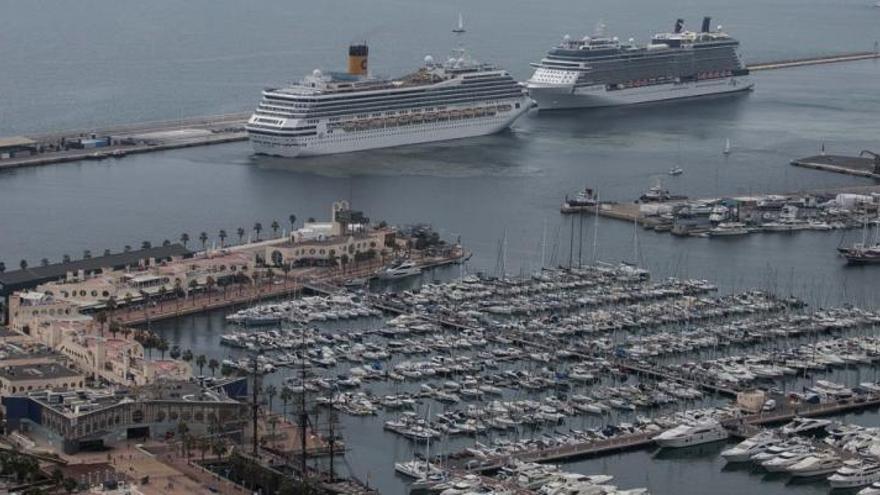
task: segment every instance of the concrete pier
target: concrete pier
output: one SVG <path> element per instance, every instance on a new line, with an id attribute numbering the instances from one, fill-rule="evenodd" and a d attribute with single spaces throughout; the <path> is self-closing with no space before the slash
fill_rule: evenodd
<path id="1" fill-rule="evenodd" d="M 835 155 L 818 155 L 797 159 L 792 161 L 790 165 L 843 174 L 870 178 L 873 179 L 880 179 L 880 170 L 877 166 L 877 162 L 872 158 L 859 157 Z"/>
<path id="2" fill-rule="evenodd" d="M 860 52 L 794 59 L 788 60 L 759 63 L 748 65 L 748 69 L 753 72 L 758 71 L 771 70 L 806 66 L 848 62 L 875 59 L 880 59 L 880 52 L 874 51 L 868 52 Z"/>

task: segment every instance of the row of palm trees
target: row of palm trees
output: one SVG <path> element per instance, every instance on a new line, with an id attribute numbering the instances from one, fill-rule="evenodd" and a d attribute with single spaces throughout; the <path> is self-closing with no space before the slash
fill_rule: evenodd
<path id="1" fill-rule="evenodd" d="M 254 223 L 252 230 L 255 234 L 255 240 L 260 241 L 260 235 L 264 228 L 262 223 L 258 221 Z M 225 229 L 220 229 L 217 235 L 220 241 L 221 248 L 226 246 L 226 239 L 230 236 Z M 203 231 L 197 236 L 200 242 L 203 250 L 207 249 L 207 243 L 209 239 L 208 233 Z M 281 226 L 278 220 L 273 220 L 268 227 L 272 230 L 274 236 L 277 237 Z M 243 227 L 237 227 L 236 233 L 240 244 L 244 244 L 244 238 L 247 232 Z M 184 232 L 179 236 L 179 240 L 186 248 L 191 239 L 190 235 Z M 295 214 L 289 214 L 288 219 L 291 231 L 295 228 L 297 217 Z M 145 240 L 141 244 L 141 249 L 150 249 L 154 246 L 151 241 Z M 19 263 L 20 270 L 26 270 L 29 265 L 28 260 L 22 259 Z M 83 251 L 82 259 L 89 259 L 93 256 L 91 250 L 87 249 Z M 44 267 L 50 265 L 50 261 L 47 257 L 40 260 L 40 266 Z M 64 254 L 62 257 L 62 263 L 69 263 L 72 259 L 69 254 Z M 133 250 L 132 245 L 124 245 L 123 252 L 127 253 Z M 168 239 L 164 239 L 161 244 L 165 248 L 173 243 Z M 5 262 L 0 262 L 0 273 L 5 272 L 7 268 Z M 105 249 L 102 254 L 107 257 L 112 253 L 110 249 Z M 309 218 L 308 222 L 314 222 L 314 218 Z"/>
<path id="2" fill-rule="evenodd" d="M 255 235 L 255 241 L 261 241 L 260 236 L 264 229 L 263 224 L 257 220 L 252 227 L 252 231 Z M 220 241 L 221 248 L 226 246 L 226 240 L 229 236 L 228 232 L 224 229 L 219 229 L 217 236 Z M 244 238 L 248 231 L 243 227 L 238 227 L 235 232 L 238 238 L 238 244 L 244 244 Z M 209 239 L 208 233 L 203 231 L 197 237 L 201 244 L 203 250 L 207 249 L 207 243 Z M 278 220 L 273 220 L 268 227 L 272 230 L 274 236 L 277 237 L 281 226 Z M 192 239 L 189 233 L 183 232 L 178 239 L 185 248 Z M 297 216 L 291 213 L 288 217 L 291 232 L 295 227 Z M 313 217 L 307 221 L 314 222 Z"/>

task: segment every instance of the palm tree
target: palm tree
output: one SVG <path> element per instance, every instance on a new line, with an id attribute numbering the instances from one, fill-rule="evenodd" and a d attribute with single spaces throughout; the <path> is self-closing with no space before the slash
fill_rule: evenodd
<path id="1" fill-rule="evenodd" d="M 0 273 L 4 273 L 6 269 L 6 266 L 4 262 L 0 262 Z"/>
<path id="2" fill-rule="evenodd" d="M 216 359 L 212 358 L 208 363 L 208 366 L 211 371 L 212 375 L 212 377 L 215 376 L 216 371 L 220 364 Z"/>
<path id="3" fill-rule="evenodd" d="M 201 232 L 199 236 L 199 240 L 201 241 L 203 250 L 206 250 L 206 245 L 208 238 L 208 236 L 206 232 Z"/>
<path id="4" fill-rule="evenodd" d="M 49 262 L 48 258 L 42 258 L 40 263 L 42 267 L 46 267 L 49 266 L 50 262 Z"/>
<path id="5" fill-rule="evenodd" d="M 87 249 L 83 251 L 83 259 L 90 259 L 92 258 L 92 254 L 90 250 Z"/>
<path id="6" fill-rule="evenodd" d="M 104 332 L 104 326 L 108 319 L 108 314 L 104 311 L 99 311 L 96 316 L 96 320 L 99 324 L 100 335 L 103 336 Z"/>
<path id="7" fill-rule="evenodd" d="M 273 399 L 277 395 L 278 391 L 275 385 L 269 384 L 266 389 L 266 393 L 268 400 L 268 406 L 269 406 L 268 410 L 271 414 Z"/>
<path id="8" fill-rule="evenodd" d="M 150 241 L 146 240 L 142 242 L 141 247 L 142 250 L 147 250 L 152 248 L 152 245 Z"/>
<path id="9" fill-rule="evenodd" d="M 165 239 L 164 241 L 163 239 L 162 245 L 163 247 L 167 247 L 171 245 L 171 241 L 169 239 Z"/>
<path id="10" fill-rule="evenodd" d="M 26 270 L 28 266 L 28 264 L 26 260 L 24 259 L 22 259 L 19 264 L 21 270 Z"/>
<path id="11" fill-rule="evenodd" d="M 287 405 L 289 401 L 293 399 L 293 394 L 291 390 L 287 387 L 283 387 L 280 396 L 283 406 L 282 416 L 286 418 L 287 409 Z"/>
<path id="12" fill-rule="evenodd" d="M 190 349 L 186 349 L 188 350 L 183 351 L 181 358 L 182 359 L 186 362 L 188 363 L 192 361 L 194 357 L 192 352 Z"/>
<path id="13" fill-rule="evenodd" d="M 188 243 L 190 239 L 189 234 L 184 232 L 185 233 L 182 233 L 180 237 L 180 241 L 186 249 Z"/>
<path id="14" fill-rule="evenodd" d="M 108 248 L 103 251 L 103 256 L 110 256 L 111 254 L 111 250 Z"/>
<path id="15" fill-rule="evenodd" d="M 71 262 L 71 258 L 69 254 L 64 254 L 62 257 L 62 262 L 65 263 L 69 263 Z"/>
<path id="16" fill-rule="evenodd" d="M 162 339 L 159 339 L 156 345 L 157 350 L 159 350 L 161 354 L 161 359 L 164 360 L 165 352 L 168 351 L 169 347 L 169 343 L 168 342 L 165 338 L 160 338 Z"/>
<path id="17" fill-rule="evenodd" d="M 273 235 L 277 238 L 277 233 L 280 227 L 280 225 L 278 221 L 277 220 L 273 220 L 270 226 L 270 227 L 273 231 Z"/>
<path id="18" fill-rule="evenodd" d="M 223 229 L 221 229 L 218 234 L 218 236 L 220 240 L 220 244 L 221 248 L 225 247 L 225 241 L 227 237 L 227 232 Z"/>
<path id="19" fill-rule="evenodd" d="M 186 449 L 186 455 L 188 458 L 188 446 L 187 439 L 189 428 L 186 422 L 180 421 L 177 426 L 177 433 L 181 440 L 181 445 L 182 449 Z"/>
<path id="20" fill-rule="evenodd" d="M 125 245 L 123 251 L 126 253 L 130 252 L 132 249 L 133 248 L 129 245 Z"/>
<path id="21" fill-rule="evenodd" d="M 255 230 L 256 236 L 256 240 L 259 241 L 260 239 L 260 232 L 262 231 L 263 227 L 261 223 L 260 222 L 256 222 L 253 227 L 254 232 Z"/>
<path id="22" fill-rule="evenodd" d="M 245 229 L 241 227 L 238 227 L 236 232 L 239 239 L 239 243 L 240 245 L 243 241 L 243 238 L 245 234 Z"/>
<path id="23" fill-rule="evenodd" d="M 113 321 L 110 321 L 109 328 L 109 330 L 114 339 L 115 338 L 117 334 L 120 330 L 120 326 L 117 322 Z"/>
<path id="24" fill-rule="evenodd" d="M 290 224 L 291 228 L 291 232 L 293 232 L 297 218 L 296 215 L 292 214 L 290 216 L 289 214 L 288 220 Z"/>
<path id="25" fill-rule="evenodd" d="M 208 293 L 209 302 L 210 302 L 213 289 L 216 285 L 216 281 L 212 276 L 208 276 L 206 279 L 206 286 Z"/>
<path id="26" fill-rule="evenodd" d="M 196 363 L 199 368 L 199 374 L 203 376 L 203 369 L 205 365 L 206 363 L 207 365 L 207 359 L 205 355 L 201 354 L 196 358 Z"/>

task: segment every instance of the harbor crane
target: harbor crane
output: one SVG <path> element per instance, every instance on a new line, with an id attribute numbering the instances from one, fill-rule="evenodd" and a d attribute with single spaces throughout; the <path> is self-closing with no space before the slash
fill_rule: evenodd
<path id="1" fill-rule="evenodd" d="M 880 154 L 867 150 L 862 150 L 859 154 L 860 157 L 866 157 L 868 156 L 873 157 L 874 167 L 874 171 L 873 169 L 874 174 L 880 174 Z"/>

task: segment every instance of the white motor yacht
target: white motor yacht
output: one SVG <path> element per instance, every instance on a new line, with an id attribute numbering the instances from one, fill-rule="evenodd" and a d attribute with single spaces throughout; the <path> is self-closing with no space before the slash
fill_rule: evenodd
<path id="1" fill-rule="evenodd" d="M 865 462 L 855 460 L 844 462 L 844 465 L 828 478 L 831 488 L 853 488 L 864 487 L 880 481 L 880 464 L 873 462 Z"/>
<path id="2" fill-rule="evenodd" d="M 682 425 L 666 431 L 654 437 L 653 440 L 661 447 L 677 448 L 698 445 L 723 440 L 729 437 L 728 431 L 717 421 L 708 421 L 690 425 Z"/>
<path id="3" fill-rule="evenodd" d="M 880 495 L 880 482 L 874 482 L 869 486 L 864 488 L 857 492 L 857 495 Z M 880 6 L 880 3 L 877 4 Z"/>
<path id="4" fill-rule="evenodd" d="M 785 469 L 791 476 L 800 478 L 825 476 L 838 470 L 842 465 L 841 459 L 832 453 L 816 453 Z"/>
<path id="5" fill-rule="evenodd" d="M 404 278 L 421 274 L 421 270 L 413 261 L 405 261 L 397 265 L 388 268 L 379 274 L 379 278 L 389 280 Z"/>
<path id="6" fill-rule="evenodd" d="M 777 444 L 780 439 L 773 434 L 768 432 L 764 432 L 743 441 L 731 448 L 724 450 L 721 454 L 727 462 L 744 462 L 749 461 L 754 454 L 765 451 L 769 446 Z"/>
<path id="7" fill-rule="evenodd" d="M 795 417 L 791 422 L 783 427 L 780 431 L 785 435 L 793 435 L 809 433 L 825 428 L 832 423 L 830 420 Z"/>
<path id="8" fill-rule="evenodd" d="M 780 472 L 784 471 L 789 467 L 811 456 L 812 454 L 808 449 L 800 449 L 798 450 L 791 450 L 780 454 L 775 457 L 766 460 L 760 463 L 761 467 L 762 467 L 769 472 Z"/>

